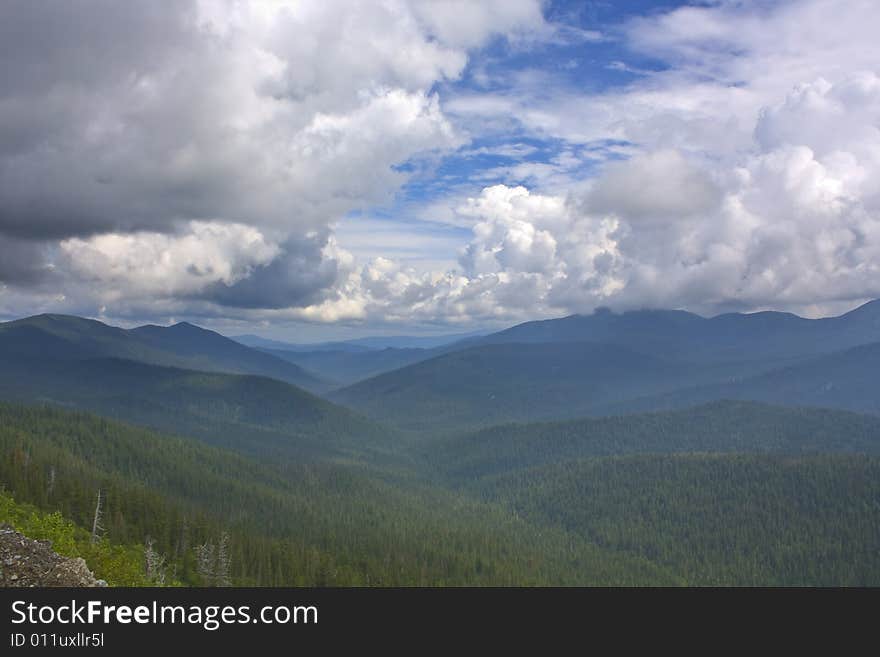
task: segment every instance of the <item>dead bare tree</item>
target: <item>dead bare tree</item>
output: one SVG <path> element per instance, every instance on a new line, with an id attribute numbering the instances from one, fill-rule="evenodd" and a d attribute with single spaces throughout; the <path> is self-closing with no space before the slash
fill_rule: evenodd
<path id="1" fill-rule="evenodd" d="M 104 529 L 101 523 L 103 515 L 102 508 L 102 496 L 100 488 L 97 494 L 97 498 L 95 510 L 91 535 L 91 542 L 93 543 L 97 542 Z"/>
<path id="2" fill-rule="evenodd" d="M 221 534 L 218 542 L 216 562 L 214 572 L 214 580 L 216 586 L 227 587 L 231 585 L 229 571 L 230 573 L 229 537 L 228 533 L 224 531 Z"/>
<path id="3" fill-rule="evenodd" d="M 54 466 L 51 466 L 49 472 L 47 482 L 47 497 L 51 497 L 54 491 L 55 484 L 56 478 L 56 471 Z"/>
<path id="4" fill-rule="evenodd" d="M 231 556 L 229 552 L 229 535 L 225 531 L 220 534 L 217 545 L 212 542 L 208 541 L 194 548 L 196 555 L 196 569 L 204 585 L 223 587 L 231 585 L 230 571 L 231 567 Z"/>
<path id="5" fill-rule="evenodd" d="M 166 577 L 165 568 L 165 557 L 159 554 L 154 548 L 154 543 L 152 538 L 148 537 L 145 542 L 144 549 L 144 569 L 146 577 L 153 583 L 160 586 L 165 584 Z"/>
<path id="6" fill-rule="evenodd" d="M 213 583 L 215 556 L 215 549 L 213 543 L 206 542 L 194 548 L 196 555 L 196 570 L 203 583 L 207 585 L 212 585 Z"/>

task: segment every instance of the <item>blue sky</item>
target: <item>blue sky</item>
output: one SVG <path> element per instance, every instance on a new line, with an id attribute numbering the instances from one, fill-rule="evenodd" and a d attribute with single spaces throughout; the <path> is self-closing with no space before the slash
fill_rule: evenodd
<path id="1" fill-rule="evenodd" d="M 5 80 L 0 90 L 0 318 L 62 311 L 126 325 L 189 320 L 230 333 L 256 332 L 292 340 L 338 339 L 349 335 L 460 332 L 610 307 L 618 311 L 644 307 L 682 308 L 705 314 L 774 308 L 814 316 L 838 313 L 880 295 L 880 48 L 873 30 L 880 20 L 877 2 L 725 0 L 698 3 L 397 0 L 351 4 L 342 0 L 280 0 L 274 3 L 189 0 L 158 8 L 151 2 L 0 3 Z"/>
<path id="2" fill-rule="evenodd" d="M 601 162 L 624 157 L 607 148 L 626 146 L 625 140 L 604 140 L 578 145 L 528 128 L 514 121 L 502 120 L 495 126 L 466 126 L 469 138 L 460 148 L 438 157 L 415 159 L 401 163 L 395 167 L 412 175 L 389 204 L 353 211 L 336 231 L 360 254 L 369 257 L 387 253 L 410 261 L 448 267 L 455 265 L 458 251 L 469 235 L 468 228 L 448 223 L 448 199 L 478 195 L 482 188 L 492 185 L 526 186 L 537 191 L 553 190 L 558 181 L 544 178 L 537 172 L 554 173 L 564 181 L 593 177 Z M 700 3 L 635 1 L 631 2 L 549 2 L 542 7 L 545 18 L 561 27 L 561 33 L 549 42 L 522 44 L 497 35 L 484 47 L 469 54 L 468 64 L 458 79 L 438 81 L 431 89 L 443 100 L 474 95 L 514 93 L 518 78 L 540 76 L 542 85 L 556 93 L 567 90 L 580 94 L 600 93 L 616 87 L 624 87 L 647 72 L 665 69 L 663 62 L 629 49 L 620 32 L 630 18 L 655 15 L 682 5 Z M 388 235 L 412 235 L 402 246 L 392 245 Z"/>

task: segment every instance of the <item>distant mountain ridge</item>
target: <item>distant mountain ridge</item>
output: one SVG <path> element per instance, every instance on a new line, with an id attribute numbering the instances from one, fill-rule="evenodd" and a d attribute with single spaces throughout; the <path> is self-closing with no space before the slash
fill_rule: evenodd
<path id="1" fill-rule="evenodd" d="M 425 360 L 442 353 L 455 350 L 467 341 L 481 337 L 484 333 L 464 333 L 439 336 L 375 336 L 344 341 L 307 344 L 288 343 L 264 338 L 254 335 L 234 336 L 235 340 L 299 366 L 340 387 L 415 363 Z"/>
<path id="2" fill-rule="evenodd" d="M 334 341 L 315 343 L 294 343 L 264 338 L 253 334 L 236 335 L 230 338 L 248 346 L 296 352 L 312 352 L 335 351 L 360 352 L 371 350 L 400 349 L 430 349 L 485 335 L 485 332 L 468 332 L 464 333 L 433 336 L 372 336 L 339 341 Z"/>
<path id="3" fill-rule="evenodd" d="M 51 359 L 78 360 L 97 358 L 119 358 L 163 366 L 208 371 L 267 376 L 315 391 L 327 390 L 328 385 L 317 377 L 294 364 L 266 353 L 240 344 L 215 332 L 183 322 L 167 327 L 149 325 L 127 330 L 107 325 L 99 321 L 64 315 L 44 314 L 0 324 L 0 359 L 33 360 Z"/>
<path id="4" fill-rule="evenodd" d="M 727 398 L 797 405 L 820 405 L 862 412 L 880 412 L 880 389 L 869 384 L 877 361 L 871 344 L 880 344 L 880 301 L 873 301 L 839 317 L 812 320 L 785 313 L 726 314 L 707 319 L 684 311 L 643 310 L 619 314 L 608 311 L 526 323 L 481 338 L 466 340 L 435 351 L 433 357 L 329 393 L 332 400 L 405 428 L 441 427 L 451 429 L 474 428 L 504 421 L 533 421 L 673 408 Z"/>
<path id="5" fill-rule="evenodd" d="M 686 385 L 698 374 L 694 368 L 656 356 L 643 354 L 618 345 L 582 342 L 578 343 L 489 344 L 450 352 L 358 383 L 329 394 L 328 399 L 350 406 L 375 418 L 383 417 L 409 429 L 423 429 L 474 427 L 512 420 L 527 420 L 537 418 L 572 417 L 587 414 L 592 406 L 614 400 L 623 388 L 632 396 L 641 396 Z"/>
<path id="6" fill-rule="evenodd" d="M 880 370 L 880 342 L 858 346 L 805 360 L 760 374 L 714 385 L 688 387 L 671 393 L 625 401 L 600 410 L 604 413 L 623 413 L 684 408 L 711 400 L 723 398 L 796 406 L 811 406 L 840 409 L 864 413 L 880 414 L 880 390 L 877 385 L 877 374 Z"/>
<path id="7" fill-rule="evenodd" d="M 430 432 L 478 428 L 508 421 L 538 421 L 678 408 L 720 399 L 736 399 L 788 405 L 811 405 L 880 414 L 880 391 L 871 383 L 880 360 L 880 301 L 872 301 L 840 316 L 813 320 L 786 313 L 725 314 L 710 318 L 679 310 L 645 310 L 616 313 L 607 310 L 550 320 L 527 322 L 486 336 L 470 337 L 434 348 L 376 348 L 349 344 L 342 350 L 327 342 L 327 351 L 298 352 L 268 348 L 253 348 L 186 322 L 167 327 L 149 325 L 128 330 L 81 318 L 59 315 L 42 315 L 0 324 L 0 362 L 13 362 L 22 369 L 35 362 L 116 359 L 187 370 L 263 376 L 300 386 L 381 422 L 407 429 Z"/>
<path id="8" fill-rule="evenodd" d="M 758 370 L 738 371 L 733 375 L 749 375 L 773 366 L 781 367 L 802 359 L 880 340 L 880 302 L 870 302 L 839 317 L 811 320 L 788 313 L 767 311 L 747 314 L 729 313 L 707 318 L 682 310 L 639 310 L 617 313 L 601 309 L 592 314 L 526 322 L 488 335 L 445 336 L 442 344 L 432 345 L 423 338 L 373 338 L 316 344 L 291 344 L 250 336 L 240 336 L 236 339 L 298 365 L 342 387 L 454 352 L 495 344 L 580 343 L 613 344 L 642 353 L 699 365 L 727 365 L 735 363 L 754 363 Z"/>
<path id="9" fill-rule="evenodd" d="M 659 351 L 667 355 L 718 360 L 730 358 L 786 358 L 827 353 L 863 344 L 880 341 L 880 300 L 874 300 L 838 317 L 807 319 L 788 313 L 768 311 L 747 314 L 729 313 L 707 318 L 683 310 L 641 310 L 617 313 L 602 309 L 590 315 L 573 315 L 564 318 L 523 323 L 474 341 L 470 345 L 503 343 L 572 342 L 592 341 L 626 345 L 647 352 Z"/>
<path id="10" fill-rule="evenodd" d="M 266 352 L 300 366 L 309 371 L 319 373 L 323 379 L 338 383 L 340 387 L 418 362 L 429 359 L 437 353 L 437 349 L 407 348 L 393 348 L 389 347 L 381 350 L 367 349 L 360 351 L 331 351 L 297 352 L 278 349 L 261 349 Z"/>

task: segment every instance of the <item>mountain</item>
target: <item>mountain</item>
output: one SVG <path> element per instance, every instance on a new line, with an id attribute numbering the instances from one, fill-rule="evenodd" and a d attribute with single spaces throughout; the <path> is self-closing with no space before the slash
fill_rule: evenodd
<path id="1" fill-rule="evenodd" d="M 56 360 L 6 361 L 0 371 L 0 399 L 29 403 L 47 403 L 94 412 L 167 432 L 196 437 L 208 443 L 226 447 L 264 459 L 301 460 L 309 461 L 356 456 L 369 460 L 395 442 L 395 433 L 290 384 L 266 377 L 186 370 L 114 358 L 98 358 L 82 360 Z"/>
<path id="2" fill-rule="evenodd" d="M 513 471 L 586 458 L 643 453 L 781 453 L 785 454 L 852 453 L 880 455 L 880 417 L 816 408 L 789 408 L 751 402 L 723 400 L 681 410 L 542 423 L 502 425 L 418 444 L 422 458 L 448 481 L 463 482 L 506 474 Z"/>
<path id="3" fill-rule="evenodd" d="M 464 340 L 482 337 L 486 333 L 478 331 L 434 336 L 375 336 L 348 340 L 345 344 L 365 346 L 374 349 L 431 349 L 453 344 Z"/>
<path id="4" fill-rule="evenodd" d="M 472 344 L 524 343 L 549 342 L 599 342 L 652 344 L 664 342 L 674 336 L 686 336 L 695 332 L 696 327 L 706 321 L 700 316 L 684 311 L 646 310 L 634 311 L 618 314 L 606 309 L 600 309 L 590 315 L 573 315 L 562 318 L 526 322 L 470 342 Z"/>
<path id="5" fill-rule="evenodd" d="M 297 365 L 320 376 L 323 380 L 335 382 L 340 386 L 347 385 L 436 356 L 435 350 L 416 348 L 390 348 L 359 351 L 337 351 L 331 350 L 308 352 L 298 352 L 275 349 L 265 349 L 267 353 Z"/>
<path id="6" fill-rule="evenodd" d="M 619 313 L 601 309 L 591 314 L 528 322 L 488 335 L 464 334 L 439 338 L 374 338 L 313 345 L 292 345 L 250 336 L 238 336 L 241 340 L 302 368 L 337 386 L 348 386 L 402 368 L 456 352 L 503 344 L 569 344 L 575 352 L 585 343 L 612 345 L 677 363 L 696 377 L 695 365 L 704 370 L 692 383 L 723 383 L 730 379 L 747 377 L 790 365 L 804 359 L 850 347 L 880 340 L 880 300 L 866 304 L 839 317 L 812 320 L 781 312 L 730 313 L 710 318 L 679 310 L 642 310 Z M 361 398 L 364 388 L 340 394 L 336 398 L 368 410 Z M 579 399 L 577 408 L 569 416 L 588 411 L 590 406 Z M 448 374 L 438 374 L 433 379 L 443 384 Z M 514 414 L 505 417 L 512 419 L 537 416 Z M 420 344 L 419 348 L 401 348 L 402 344 Z M 404 379 L 412 373 L 408 371 L 400 374 Z M 494 419 L 505 419 L 493 414 Z"/>
<path id="7" fill-rule="evenodd" d="M 129 330 L 109 326 L 98 321 L 63 315 L 40 315 L 0 324 L 0 360 L 11 359 L 22 361 L 41 359 L 79 360 L 94 358 L 120 358 L 158 365 L 200 370 L 261 375 L 271 377 L 316 391 L 327 390 L 327 384 L 296 365 L 260 351 L 244 346 L 217 333 L 186 323 L 180 323 L 169 327 L 145 326 Z"/>
<path id="8" fill-rule="evenodd" d="M 829 406 L 872 412 L 880 408 L 880 392 L 864 384 L 869 376 L 866 362 L 835 354 L 880 340 L 880 302 L 874 301 L 840 317 L 812 320 L 785 313 L 728 314 L 706 319 L 688 312 L 644 310 L 619 314 L 604 310 L 588 315 L 525 323 L 500 332 L 440 348 L 432 358 L 384 373 L 330 393 L 329 398 L 407 429 L 459 429 L 512 421 L 529 421 L 679 407 L 722 398 L 745 399 L 788 404 Z M 825 366 L 837 373 L 832 379 L 825 376 Z"/>
<path id="9" fill-rule="evenodd" d="M 491 344 L 452 352 L 363 381 L 329 394 L 329 399 L 408 429 L 432 430 L 482 426 L 510 420 L 528 420 L 585 415 L 593 406 L 682 386 L 697 376 L 697 368 L 614 345 L 589 343 L 536 343 L 532 344 Z"/>
<path id="10" fill-rule="evenodd" d="M 801 361 L 795 364 L 755 376 L 737 378 L 733 381 L 722 384 L 688 387 L 671 393 L 630 400 L 599 409 L 602 413 L 614 413 L 686 407 L 709 400 L 721 398 L 751 400 L 796 406 L 816 406 L 844 409 L 857 412 L 880 414 L 880 388 L 876 385 L 877 373 L 880 369 L 880 343 L 872 343 Z"/>
<path id="11" fill-rule="evenodd" d="M 309 344 L 297 344 L 263 338 L 254 334 L 235 335 L 231 339 L 247 346 L 265 350 L 278 350 L 288 352 L 312 352 L 325 351 L 361 353 L 372 349 L 362 345 L 354 345 L 344 342 L 333 342 Z"/>
<path id="12" fill-rule="evenodd" d="M 469 344 L 480 344 L 589 341 L 616 344 L 643 351 L 696 362 L 720 362 L 734 360 L 754 361 L 768 359 L 778 363 L 788 359 L 818 355 L 880 340 L 880 300 L 867 303 L 842 316 L 812 320 L 782 312 L 730 313 L 707 319 L 695 314 L 676 310 L 644 310 L 616 313 L 606 310 L 599 310 L 591 315 L 575 315 L 559 319 L 527 322 L 487 336 Z"/>
<path id="13" fill-rule="evenodd" d="M 482 335 L 475 332 L 441 336 L 380 336 L 363 338 L 340 342 L 331 342 L 311 344 L 294 344 L 265 339 L 254 335 L 237 335 L 234 339 L 301 367 L 336 387 L 343 386 L 415 363 L 458 348 Z"/>
<path id="14" fill-rule="evenodd" d="M 484 332 L 469 332 L 465 333 L 432 336 L 373 336 L 342 341 L 337 341 L 318 343 L 292 343 L 268 339 L 252 334 L 233 336 L 232 339 L 248 346 L 295 352 L 318 352 L 325 351 L 358 353 L 369 350 L 400 349 L 430 349 L 447 345 L 463 340 L 475 338 L 484 335 Z"/>
<path id="15" fill-rule="evenodd" d="M 104 539 L 128 545 L 151 539 L 154 550 L 166 560 L 167 572 L 185 584 L 260 586 L 623 585 L 635 583 L 669 585 L 683 581 L 642 558 L 603 550 L 581 537 L 524 522 L 502 507 L 426 485 L 403 469 L 389 473 L 354 462 L 328 463 L 260 462 L 190 440 L 169 436 L 86 414 L 45 407 L 25 407 L 0 403 L 0 480 L 16 501 L 59 512 L 80 526 L 91 527 L 97 491 L 102 498 Z M 0 495 L 0 521 L 21 522 L 21 513 L 10 518 L 6 495 Z M 223 549 L 227 557 L 202 561 L 196 555 Z M 56 515 L 50 527 L 57 528 L 62 519 Z"/>

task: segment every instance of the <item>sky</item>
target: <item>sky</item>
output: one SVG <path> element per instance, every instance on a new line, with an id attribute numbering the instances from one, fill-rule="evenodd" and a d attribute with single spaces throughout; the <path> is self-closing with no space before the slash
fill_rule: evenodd
<path id="1" fill-rule="evenodd" d="M 453 333 L 610 308 L 682 308 L 705 315 L 779 308 L 812 317 L 836 314 L 880 296 L 880 4 L 872 0 L 720 0 L 703 2 L 483 0 L 303 0 L 251 2 L 220 0 L 38 2 L 6 0 L 0 4 L 0 319 L 52 312 L 89 316 L 119 325 L 189 321 L 218 330 L 305 341 L 383 334 Z"/>

